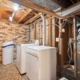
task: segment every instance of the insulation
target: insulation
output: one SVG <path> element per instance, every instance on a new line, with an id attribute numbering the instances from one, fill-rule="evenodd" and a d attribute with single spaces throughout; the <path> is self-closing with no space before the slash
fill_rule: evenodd
<path id="1" fill-rule="evenodd" d="M 59 5 L 55 3 L 50 0 L 28 0 L 36 4 L 38 4 L 38 5 L 50 10 L 54 10 L 60 7 Z"/>

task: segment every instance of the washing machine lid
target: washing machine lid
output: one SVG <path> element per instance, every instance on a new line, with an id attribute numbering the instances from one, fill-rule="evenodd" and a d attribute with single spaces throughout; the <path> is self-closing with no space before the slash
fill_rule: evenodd
<path id="1" fill-rule="evenodd" d="M 41 51 L 45 50 L 56 49 L 56 47 L 43 46 L 27 46 L 28 49 L 31 49 L 37 51 Z"/>

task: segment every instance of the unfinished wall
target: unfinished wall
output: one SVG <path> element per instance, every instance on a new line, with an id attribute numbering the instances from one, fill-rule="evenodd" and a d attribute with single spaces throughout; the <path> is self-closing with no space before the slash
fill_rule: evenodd
<path id="1" fill-rule="evenodd" d="M 31 24 L 29 25 L 30 29 L 30 40 L 34 39 L 39 40 L 39 44 L 42 45 L 43 44 L 42 40 L 43 42 L 43 36 L 42 38 L 43 30 L 42 21 L 39 22 L 34 24 Z"/>
<path id="2" fill-rule="evenodd" d="M 15 45 L 19 43 L 26 43 L 28 41 L 29 37 L 28 34 L 29 36 L 29 31 L 28 30 L 29 28 L 27 26 L 23 25 L 18 25 L 9 23 L 1 22 L 0 23 L 0 58 L 2 55 L 2 45 L 5 41 L 9 41 L 10 40 L 14 41 Z M 16 51 L 16 50 L 15 49 L 15 51 Z"/>
<path id="3" fill-rule="evenodd" d="M 30 24 L 30 33 L 31 35 L 30 36 L 31 39 L 36 39 L 39 40 L 39 42 L 41 46 L 43 44 L 43 25 L 42 25 L 42 20 L 39 21 L 39 22 L 36 23 L 34 22 L 34 24 L 32 23 L 32 24 Z M 46 18 L 46 46 L 52 46 L 52 19 L 48 17 L 48 18 Z M 35 24 L 35 25 L 34 25 Z"/>
<path id="4" fill-rule="evenodd" d="M 58 22 L 58 19 L 49 17 L 46 17 L 46 46 L 51 46 L 59 48 L 59 42 L 56 41 L 56 38 L 59 38 L 59 25 L 56 25 L 56 22 Z M 41 45 L 42 45 L 43 37 L 43 27 L 41 19 L 40 21 L 36 22 L 38 23 L 35 22 L 31 24 L 30 25 L 31 31 L 30 29 L 31 39 L 35 39 L 39 40 L 40 44 Z M 71 35 L 69 30 L 67 29 L 70 28 L 69 24 L 65 24 L 64 29 L 66 30 L 64 31 L 66 32 L 62 33 L 63 37 L 63 52 L 62 57 L 63 55 L 63 61 L 61 61 L 65 64 L 66 61 L 67 63 L 69 59 L 68 58 L 67 51 L 68 47 L 69 33 Z M 59 54 L 58 57 L 60 56 Z"/>

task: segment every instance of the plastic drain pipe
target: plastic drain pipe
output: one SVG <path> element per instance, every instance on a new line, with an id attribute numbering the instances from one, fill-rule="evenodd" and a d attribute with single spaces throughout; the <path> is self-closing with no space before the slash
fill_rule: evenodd
<path id="1" fill-rule="evenodd" d="M 47 45 L 46 44 L 46 21 L 44 15 L 45 14 L 42 14 L 40 15 L 42 19 L 43 29 L 43 46 Z"/>

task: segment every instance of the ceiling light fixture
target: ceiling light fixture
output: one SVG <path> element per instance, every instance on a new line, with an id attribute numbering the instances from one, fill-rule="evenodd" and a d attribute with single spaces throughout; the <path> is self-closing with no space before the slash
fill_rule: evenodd
<path id="1" fill-rule="evenodd" d="M 10 22 L 11 21 L 13 20 L 12 15 L 9 16 L 9 17 Z"/>
<path id="2" fill-rule="evenodd" d="M 19 9 L 19 4 L 15 3 L 14 4 L 13 9 L 14 11 L 18 11 Z"/>

